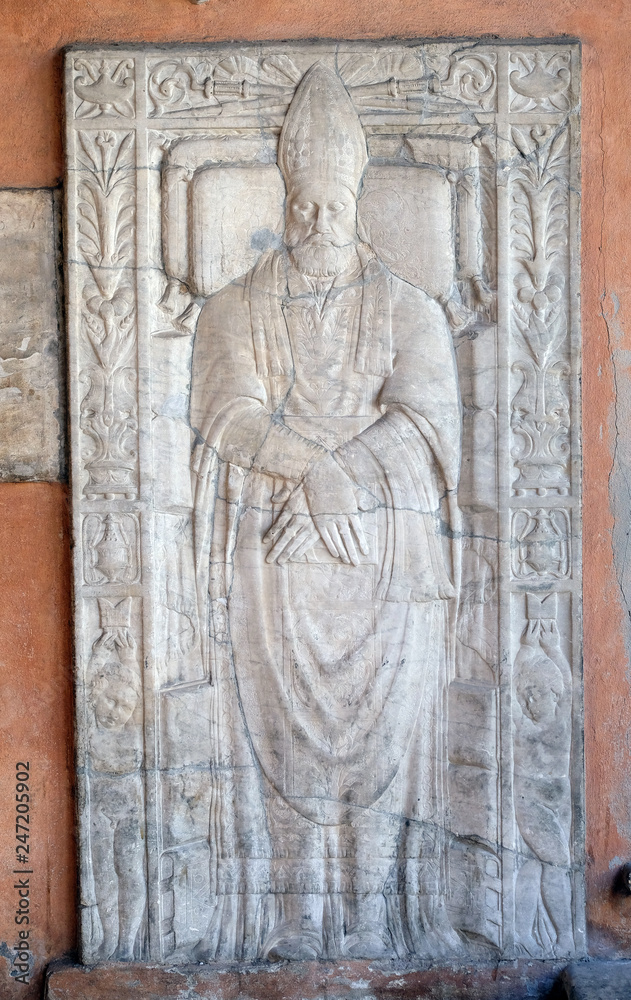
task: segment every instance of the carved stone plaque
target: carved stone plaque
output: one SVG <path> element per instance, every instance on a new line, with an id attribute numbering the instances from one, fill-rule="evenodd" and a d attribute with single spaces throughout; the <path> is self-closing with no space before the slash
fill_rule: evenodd
<path id="1" fill-rule="evenodd" d="M 80 801 L 82 950 L 84 961 L 145 959 L 162 962 L 363 958 L 410 962 L 569 957 L 584 951 L 580 653 L 580 519 L 578 247 L 579 50 L 561 39 L 543 43 L 307 43 L 71 51 L 67 57 L 67 227 Z"/>

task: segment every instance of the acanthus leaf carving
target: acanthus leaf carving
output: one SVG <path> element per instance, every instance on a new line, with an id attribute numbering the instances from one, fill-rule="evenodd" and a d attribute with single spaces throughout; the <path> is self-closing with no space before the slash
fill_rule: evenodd
<path id="1" fill-rule="evenodd" d="M 133 154 L 134 136 L 132 132 L 121 135 L 105 129 L 95 135 L 83 132 L 78 137 L 84 156 L 83 165 L 88 171 L 79 184 L 78 229 L 84 239 L 78 246 L 89 265 L 103 295 L 114 291 L 120 277 L 115 270 L 128 262 L 133 253 L 134 211 L 133 187 L 130 181 L 130 173 L 133 169 Z"/>
<path id="2" fill-rule="evenodd" d="M 496 56 L 493 52 L 484 53 L 476 51 L 458 51 L 448 57 L 442 56 L 432 62 L 431 67 L 434 73 L 430 81 L 430 91 L 437 95 L 488 111 L 495 107 L 497 87 Z"/>
<path id="3" fill-rule="evenodd" d="M 289 57 L 279 54 L 256 59 L 243 53 L 214 60 L 198 57 L 163 59 L 150 69 L 148 92 L 152 107 L 150 116 L 185 115 L 214 118 L 226 113 L 241 114 L 261 109 L 284 113 L 303 73 Z M 389 107 L 404 110 L 413 102 L 459 104 L 487 111 L 495 107 L 497 82 L 494 53 L 460 52 L 435 58 L 426 71 L 418 52 L 410 51 L 397 54 L 351 55 L 340 61 L 339 73 L 359 111 Z"/>
<path id="4" fill-rule="evenodd" d="M 121 134 L 107 130 L 96 133 L 79 132 L 82 174 L 78 187 L 77 227 L 81 237 L 79 249 L 89 267 L 91 278 L 83 283 L 81 322 L 82 332 L 91 349 L 91 356 L 82 373 L 82 381 L 88 386 L 81 402 L 81 427 L 92 440 L 92 452 L 86 456 L 86 469 L 89 477 L 84 489 L 87 497 L 111 499 L 119 495 L 132 500 L 137 494 L 137 409 L 135 373 L 130 365 L 136 345 L 135 293 L 130 268 L 134 261 L 135 205 L 133 162 L 134 136 L 131 132 Z"/>
<path id="5" fill-rule="evenodd" d="M 519 276 L 519 299 L 523 302 L 531 302 L 539 313 L 548 305 L 559 300 L 564 281 L 559 282 L 558 259 L 567 244 L 567 187 L 561 175 L 567 161 L 567 129 L 563 128 L 554 133 L 550 126 L 536 126 L 526 134 L 518 128 L 512 127 L 512 138 L 523 159 L 517 164 L 511 219 L 512 246 L 518 259 L 523 263 L 532 287 L 532 292 L 528 291 L 527 283 Z"/>
<path id="6" fill-rule="evenodd" d="M 512 370 L 522 378 L 512 402 L 511 427 L 520 440 L 512 451 L 519 474 L 513 485 L 518 494 L 567 493 L 569 488 L 569 402 L 566 386 L 569 369 L 566 359 L 567 325 L 567 287 L 566 266 L 568 189 L 564 174 L 567 163 L 567 130 L 537 125 L 527 133 L 514 127 L 511 136 L 520 155 L 514 173 L 511 203 L 511 243 L 515 262 L 512 330 L 520 351 Z"/>
<path id="7" fill-rule="evenodd" d="M 224 58 L 216 63 L 203 59 L 186 58 L 161 61 L 153 67 L 149 78 L 148 91 L 153 107 L 152 116 L 187 114 L 215 117 L 220 115 L 226 104 L 233 114 L 259 106 L 287 106 L 301 74 L 289 57 L 271 57 L 258 62 L 247 56 L 241 55 Z"/>

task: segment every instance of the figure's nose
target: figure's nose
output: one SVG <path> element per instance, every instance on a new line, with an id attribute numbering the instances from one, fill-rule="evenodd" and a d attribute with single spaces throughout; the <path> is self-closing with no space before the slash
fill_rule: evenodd
<path id="1" fill-rule="evenodd" d="M 330 228 L 329 214 L 327 211 L 325 206 L 318 207 L 315 223 L 315 229 L 317 233 L 322 234 L 329 232 Z"/>

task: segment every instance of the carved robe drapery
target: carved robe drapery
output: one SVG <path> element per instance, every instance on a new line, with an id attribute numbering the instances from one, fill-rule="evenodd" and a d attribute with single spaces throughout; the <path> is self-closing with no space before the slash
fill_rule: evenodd
<path id="1" fill-rule="evenodd" d="M 348 268 L 327 285 L 301 275 L 283 251 L 269 251 L 249 274 L 209 299 L 198 323 L 192 371 L 191 424 L 195 432 L 194 467 L 196 571 L 202 635 L 214 702 L 210 737 L 213 750 L 210 834 L 216 912 L 202 947 L 205 958 L 255 955 L 283 915 L 270 901 L 284 893 L 321 895 L 324 954 L 343 954 L 344 928 L 363 918 L 348 912 L 349 893 L 385 902 L 371 911 L 383 925 L 382 937 L 401 955 L 424 952 L 417 898 L 445 895 L 444 837 L 447 821 L 445 782 L 446 689 L 451 676 L 458 581 L 458 518 L 455 500 L 460 454 L 460 405 L 451 338 L 441 308 L 421 291 L 388 273 L 361 243 Z M 263 538 L 289 503 L 298 516 L 309 514 L 300 484 L 306 469 L 330 450 L 353 481 L 369 551 L 356 567 L 331 556 L 320 540 L 282 565 L 267 559 L 272 543 Z"/>

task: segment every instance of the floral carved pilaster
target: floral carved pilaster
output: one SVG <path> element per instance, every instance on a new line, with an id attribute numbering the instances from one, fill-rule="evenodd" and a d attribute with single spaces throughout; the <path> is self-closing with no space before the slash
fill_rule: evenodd
<path id="1" fill-rule="evenodd" d="M 519 383 L 512 401 L 511 425 L 514 435 L 513 456 L 517 473 L 512 486 L 518 495 L 566 494 L 569 489 L 569 437 L 570 415 L 567 380 L 569 374 L 568 359 L 567 255 L 568 231 L 567 131 L 538 125 L 527 131 L 513 127 L 512 136 L 519 158 L 514 170 L 511 192 L 511 238 L 514 291 L 511 328 L 517 349 L 512 369 Z"/>
<path id="2" fill-rule="evenodd" d="M 81 164 L 85 169 L 78 187 L 78 210 L 79 249 L 89 267 L 89 276 L 83 283 L 81 319 L 85 350 L 81 379 L 85 389 L 81 404 L 81 428 L 92 444 L 86 455 L 87 482 L 83 490 L 89 499 L 136 498 L 138 490 L 136 378 L 133 359 L 136 343 L 135 295 L 133 281 L 135 209 L 134 200 L 133 133 L 121 134 L 103 130 L 97 134 L 79 133 Z"/>

